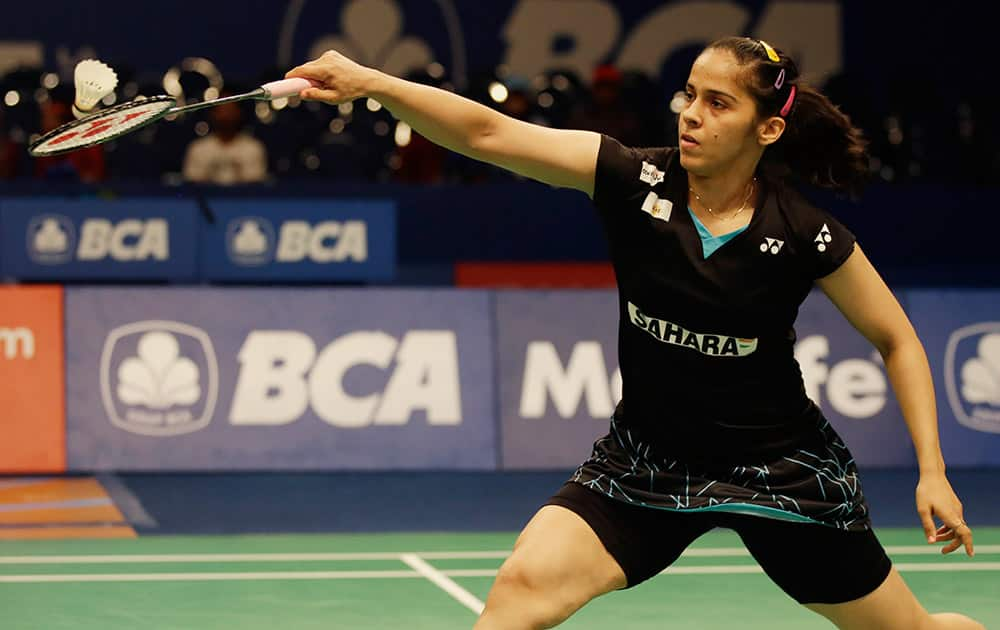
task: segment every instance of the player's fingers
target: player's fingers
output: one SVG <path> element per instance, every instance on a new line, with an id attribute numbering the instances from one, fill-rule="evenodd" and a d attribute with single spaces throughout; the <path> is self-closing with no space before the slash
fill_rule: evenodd
<path id="1" fill-rule="evenodd" d="M 935 535 L 935 542 L 944 542 L 954 540 L 956 536 L 955 532 L 950 529 L 945 527 L 946 528 L 939 528 L 938 532 Z"/>
<path id="2" fill-rule="evenodd" d="M 951 541 L 948 545 L 942 548 L 941 553 L 946 554 L 950 553 L 954 551 L 962 545 L 961 539 L 956 539 Z"/>
<path id="3" fill-rule="evenodd" d="M 934 523 L 929 509 L 923 508 L 919 508 L 918 512 L 921 519 L 926 538 L 928 543 L 932 543 L 936 540 Z"/>
<path id="4" fill-rule="evenodd" d="M 323 89 L 319 88 L 307 88 L 300 93 L 300 95 L 303 99 L 308 100 L 320 101 L 332 104 L 338 104 L 342 100 L 338 92 L 334 90 Z"/>
<path id="5" fill-rule="evenodd" d="M 325 85 L 332 77 L 332 69 L 326 64 L 316 61 L 312 61 L 296 67 L 288 71 L 285 76 L 287 78 L 305 78 Z"/>
<path id="6" fill-rule="evenodd" d="M 969 557 L 973 557 L 975 553 L 974 548 L 973 535 L 971 529 L 966 525 L 964 523 L 957 533 L 961 542 L 964 546 Z"/>
<path id="7" fill-rule="evenodd" d="M 942 553 L 950 553 L 964 545 L 967 553 L 971 558 L 974 554 L 973 536 L 971 528 L 959 517 L 951 516 L 953 517 L 943 518 L 944 522 L 948 525 L 952 533 L 950 537 L 951 541 L 948 546 L 942 549 Z M 938 540 L 945 540 L 943 537 Z"/>

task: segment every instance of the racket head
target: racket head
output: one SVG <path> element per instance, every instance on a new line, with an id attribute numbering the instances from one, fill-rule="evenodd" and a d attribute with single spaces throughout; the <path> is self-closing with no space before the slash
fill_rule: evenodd
<path id="1" fill-rule="evenodd" d="M 176 104 L 176 99 L 165 94 L 128 102 L 102 110 L 84 118 L 66 123 L 45 134 L 29 146 L 29 153 L 35 157 L 53 156 L 91 147 L 112 140 L 150 124 L 166 116 Z"/>

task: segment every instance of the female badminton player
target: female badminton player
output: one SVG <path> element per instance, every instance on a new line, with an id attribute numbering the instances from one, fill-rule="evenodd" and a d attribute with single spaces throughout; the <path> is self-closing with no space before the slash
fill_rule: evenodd
<path id="1" fill-rule="evenodd" d="M 320 82 L 301 96 L 334 104 L 362 97 L 373 97 L 424 136 L 450 149 L 552 185 L 577 189 L 591 196 L 607 233 L 620 296 L 619 351 L 624 390 L 607 435 L 597 441 L 591 455 L 526 526 L 490 591 L 476 630 L 552 628 L 600 594 L 637 585 L 670 565 L 695 538 L 715 527 L 733 528 L 770 578 L 791 597 L 844 629 L 976 629 L 984 626 L 958 613 L 928 614 L 904 583 L 874 534 L 854 461 L 841 439 L 807 396 L 793 350 L 796 309 L 817 285 L 881 354 L 903 412 L 920 466 L 915 503 L 929 543 L 948 542 L 942 551 L 973 550 L 973 536 L 947 478 L 939 444 L 932 379 L 924 350 L 908 319 L 847 228 L 794 190 L 802 184 L 850 192 L 859 190 L 869 166 L 862 135 L 825 96 L 801 82 L 794 60 L 760 40 L 728 37 L 710 44 L 692 64 L 675 148 L 630 148 L 594 132 L 546 128 L 515 120 L 448 92 L 402 80 L 356 64 L 333 50 L 287 74 Z"/>

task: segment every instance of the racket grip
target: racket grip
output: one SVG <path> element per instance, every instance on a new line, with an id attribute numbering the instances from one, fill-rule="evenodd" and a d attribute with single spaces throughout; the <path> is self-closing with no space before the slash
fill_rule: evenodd
<path id="1" fill-rule="evenodd" d="M 303 78 L 290 78 L 266 83 L 260 87 L 265 90 L 268 99 L 272 99 L 283 98 L 291 96 L 296 96 L 304 89 L 320 85 L 319 83 Z"/>

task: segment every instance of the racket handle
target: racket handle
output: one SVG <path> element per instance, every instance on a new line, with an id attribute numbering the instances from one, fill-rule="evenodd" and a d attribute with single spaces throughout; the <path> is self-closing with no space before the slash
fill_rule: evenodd
<path id="1" fill-rule="evenodd" d="M 285 98 L 291 96 L 297 96 L 302 90 L 319 85 L 319 83 L 303 78 L 291 78 L 270 82 L 260 86 L 266 93 L 266 98 L 271 99 Z"/>

